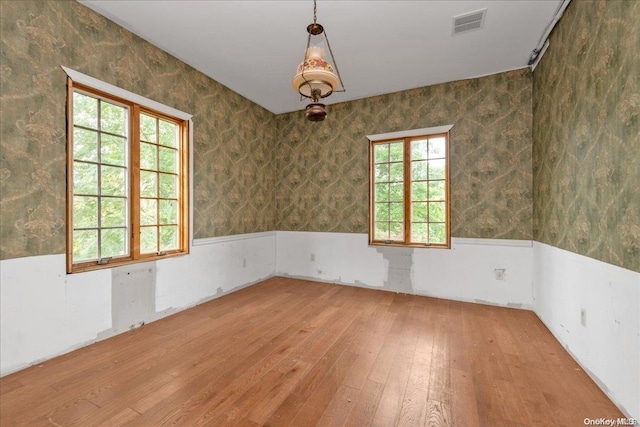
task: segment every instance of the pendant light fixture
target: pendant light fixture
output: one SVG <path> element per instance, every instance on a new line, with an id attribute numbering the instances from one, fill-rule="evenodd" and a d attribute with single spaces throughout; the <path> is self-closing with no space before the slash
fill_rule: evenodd
<path id="1" fill-rule="evenodd" d="M 298 67 L 292 82 L 293 89 L 301 95 L 301 99 L 308 98 L 314 101 L 306 106 L 305 117 L 311 121 L 323 121 L 327 115 L 325 105 L 319 101 L 335 92 L 344 92 L 345 90 L 328 38 L 327 34 L 322 25 L 317 22 L 317 7 L 316 0 L 314 0 L 314 11 L 313 22 L 307 26 L 308 37 L 303 61 Z M 318 45 L 311 45 L 311 37 L 320 36 L 324 34 L 324 39 L 330 55 L 333 66 L 324 59 L 324 49 Z"/>

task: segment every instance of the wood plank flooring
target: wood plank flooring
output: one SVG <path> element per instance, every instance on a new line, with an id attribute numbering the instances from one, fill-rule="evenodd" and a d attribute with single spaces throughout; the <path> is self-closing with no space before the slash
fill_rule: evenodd
<path id="1" fill-rule="evenodd" d="M 370 426 L 579 426 L 585 418 L 624 417 L 580 368 L 532 312 L 377 291 L 366 289 L 277 277 L 0 379 L 0 426 L 163 426 Z"/>

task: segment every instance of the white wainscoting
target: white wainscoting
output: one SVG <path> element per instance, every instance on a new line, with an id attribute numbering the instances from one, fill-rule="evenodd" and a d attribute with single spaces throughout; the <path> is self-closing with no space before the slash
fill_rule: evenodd
<path id="1" fill-rule="evenodd" d="M 640 273 L 635 272 L 541 243 L 534 242 L 534 310 L 559 341 L 611 399 L 628 416 L 640 420 Z M 581 321 L 581 309 L 585 314 L 584 326 Z"/>
<path id="2" fill-rule="evenodd" d="M 65 270 L 65 254 L 21 258 L 0 261 L 0 374 L 4 375 L 108 337 L 187 308 L 272 276 L 275 270 L 275 231 L 197 240 L 194 244 L 189 255 L 152 262 L 135 264 L 116 268 L 68 275 Z"/>
<path id="3" fill-rule="evenodd" d="M 91 272 L 66 275 L 64 254 L 0 260 L 0 375 L 9 373 L 168 315 L 276 275 L 287 276 L 450 299 L 534 310 L 556 337 L 627 416 L 640 418 L 640 274 L 540 243 L 528 241 L 453 238 L 451 250 L 374 247 L 367 245 L 367 234 L 278 231 L 196 240 L 187 256 Z M 586 313 L 586 326 L 581 325 L 580 310 Z"/>
<path id="4" fill-rule="evenodd" d="M 276 275 L 289 276 L 386 290 L 442 298 L 529 309 L 533 308 L 532 287 L 533 250 L 531 241 L 486 239 L 464 239 L 452 238 L 452 249 L 405 248 L 368 246 L 367 234 L 342 233 L 293 232 L 277 231 Z M 496 270 L 504 270 L 502 280 L 496 280 Z"/>

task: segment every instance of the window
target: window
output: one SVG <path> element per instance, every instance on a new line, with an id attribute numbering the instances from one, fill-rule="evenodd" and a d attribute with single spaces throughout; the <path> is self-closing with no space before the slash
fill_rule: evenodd
<path id="1" fill-rule="evenodd" d="M 68 119 L 67 215 L 68 219 L 67 256 L 67 271 L 74 272 L 188 253 L 189 220 L 188 201 L 188 121 L 165 114 L 139 104 L 75 82 L 70 78 L 68 82 Z"/>
<path id="2" fill-rule="evenodd" d="M 449 130 L 451 126 L 435 128 L 420 131 L 433 130 L 438 132 L 418 134 L 416 131 L 370 136 L 370 209 L 369 240 L 370 244 L 379 245 L 450 248 L 450 208 L 449 185 Z"/>

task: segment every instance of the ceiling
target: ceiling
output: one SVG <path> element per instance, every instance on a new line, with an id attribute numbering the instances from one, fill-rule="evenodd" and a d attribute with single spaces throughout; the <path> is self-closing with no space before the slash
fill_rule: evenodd
<path id="1" fill-rule="evenodd" d="M 476 77 L 526 67 L 530 55 L 551 21 L 562 0 L 514 0 L 496 1 L 482 0 L 412 1 L 317 0 L 317 21 L 325 27 L 347 92 L 334 94 L 323 101 L 328 104 L 388 93 L 450 81 Z M 83 4 L 103 15 L 247 98 L 276 114 L 303 109 L 307 103 L 291 88 L 291 80 L 298 64 L 302 61 L 307 37 L 306 26 L 313 21 L 313 0 L 237 0 L 233 1 L 209 0 L 78 0 Z M 452 35 L 453 16 L 479 10 L 487 7 L 483 29 Z"/>

